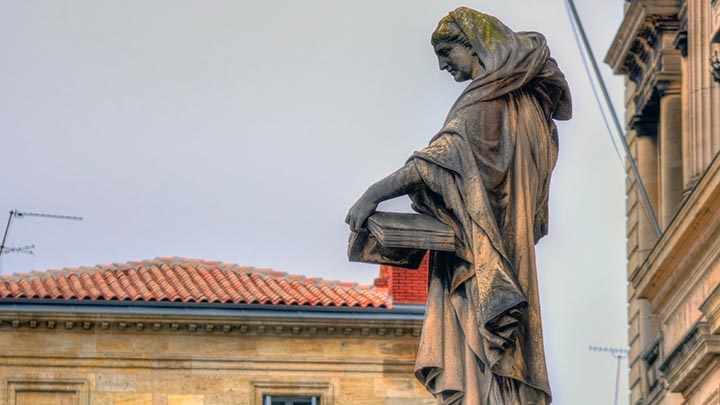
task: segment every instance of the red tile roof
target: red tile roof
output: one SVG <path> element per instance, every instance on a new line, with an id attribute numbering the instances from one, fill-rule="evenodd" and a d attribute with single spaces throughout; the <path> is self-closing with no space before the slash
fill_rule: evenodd
<path id="1" fill-rule="evenodd" d="M 245 304 L 320 306 L 329 307 L 379 307 L 392 308 L 386 289 L 294 275 L 276 271 L 213 261 L 182 258 L 157 258 L 152 260 L 56 270 L 37 271 L 0 277 L 0 298 L 29 298 L 55 300 L 128 301 L 164 301 L 188 303 L 222 303 Z"/>

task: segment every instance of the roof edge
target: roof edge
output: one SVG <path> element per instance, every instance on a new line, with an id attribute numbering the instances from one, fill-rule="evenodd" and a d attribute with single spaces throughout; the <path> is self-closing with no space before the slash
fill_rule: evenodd
<path id="1" fill-rule="evenodd" d="M 402 314 L 425 315 L 425 305 L 396 304 L 391 307 L 330 306 L 290 305 L 277 304 L 271 305 L 263 304 L 208 303 L 161 301 L 109 301 L 67 300 L 51 300 L 36 298 L 6 298 L 0 300 L 0 313 L 5 312 L 7 307 L 24 308 L 23 313 L 30 309 L 34 312 L 42 312 L 42 308 L 64 308 L 69 312 L 78 312 L 86 313 L 94 309 L 106 308 L 108 312 L 123 313 L 117 311 L 123 309 L 129 314 L 148 309 L 166 309 L 186 311 L 198 310 L 202 312 L 210 310 L 233 311 L 286 312 L 348 314 L 390 314 Z"/>

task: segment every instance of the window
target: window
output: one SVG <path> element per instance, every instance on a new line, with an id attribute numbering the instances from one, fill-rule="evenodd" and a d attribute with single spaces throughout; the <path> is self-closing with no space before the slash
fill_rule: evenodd
<path id="1" fill-rule="evenodd" d="M 334 400 L 333 387 L 328 381 L 284 381 L 252 381 L 254 396 L 253 405 L 334 405 Z"/>
<path id="2" fill-rule="evenodd" d="M 315 396 L 302 397 L 280 396 L 264 395 L 263 405 L 320 405 L 319 397 Z"/>

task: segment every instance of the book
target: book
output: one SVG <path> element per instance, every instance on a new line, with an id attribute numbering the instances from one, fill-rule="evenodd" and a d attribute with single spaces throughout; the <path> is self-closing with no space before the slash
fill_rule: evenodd
<path id="1" fill-rule="evenodd" d="M 368 218 L 367 227 L 370 232 L 382 246 L 393 248 L 428 249 L 438 251 L 455 251 L 455 236 L 453 230 L 447 225 L 430 216 L 422 214 L 406 213 L 376 212 Z"/>

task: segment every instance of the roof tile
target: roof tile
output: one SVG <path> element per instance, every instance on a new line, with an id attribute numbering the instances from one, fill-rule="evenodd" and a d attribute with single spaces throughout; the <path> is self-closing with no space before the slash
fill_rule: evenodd
<path id="1" fill-rule="evenodd" d="M 81 300 L 100 301 L 105 300 L 194 302 L 279 305 L 296 305 L 338 307 L 392 307 L 386 289 L 333 280 L 329 281 L 281 272 L 270 269 L 260 269 L 213 261 L 179 258 L 157 258 L 149 260 L 56 270 L 36 271 L 0 277 L 0 298 L 29 298 L 53 300 Z"/>

